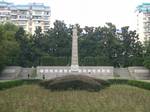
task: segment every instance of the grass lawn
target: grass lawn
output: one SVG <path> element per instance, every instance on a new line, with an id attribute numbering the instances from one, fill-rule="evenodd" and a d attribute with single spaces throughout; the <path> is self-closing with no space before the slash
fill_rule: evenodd
<path id="1" fill-rule="evenodd" d="M 70 91 L 52 92 L 41 87 L 37 85 L 25 85 L 1 91 L 0 92 L 0 112 L 150 112 L 150 91 L 138 88 L 125 85 L 113 85 L 105 89 L 98 92 L 76 91 Z"/>

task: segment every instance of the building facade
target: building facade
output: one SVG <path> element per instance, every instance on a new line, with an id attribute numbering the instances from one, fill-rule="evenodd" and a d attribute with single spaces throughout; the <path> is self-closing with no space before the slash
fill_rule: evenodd
<path id="1" fill-rule="evenodd" d="M 150 3 L 144 3 L 140 5 L 139 5 L 136 10 L 137 18 L 137 33 L 139 34 L 139 38 L 141 42 L 142 42 L 150 40 Z"/>
<path id="2" fill-rule="evenodd" d="M 12 3 L 4 2 L 0 2 L 0 22 L 9 22 L 14 23 L 14 24 L 24 28 L 28 33 L 34 34 L 34 32 L 37 27 L 41 27 L 41 28 L 43 32 L 47 31 L 50 27 L 50 19 L 51 11 L 49 6 L 45 6 L 44 4 L 40 3 L 32 3 L 25 5 L 16 5 Z"/>

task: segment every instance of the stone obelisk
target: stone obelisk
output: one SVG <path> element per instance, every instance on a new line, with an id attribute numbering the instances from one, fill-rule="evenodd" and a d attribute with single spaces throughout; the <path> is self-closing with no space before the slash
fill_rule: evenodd
<path id="1" fill-rule="evenodd" d="M 77 72 L 79 71 L 78 58 L 78 39 L 77 32 L 77 28 L 75 25 L 73 28 L 72 41 L 72 53 L 71 66 L 71 72 L 74 72 L 72 73 Z"/>

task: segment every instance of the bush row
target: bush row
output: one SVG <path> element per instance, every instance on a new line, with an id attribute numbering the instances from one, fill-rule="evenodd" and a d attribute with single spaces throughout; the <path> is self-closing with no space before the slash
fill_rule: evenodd
<path id="1" fill-rule="evenodd" d="M 89 82 L 92 80 L 90 79 L 86 78 L 86 79 L 81 76 L 82 77 L 78 78 L 82 80 L 75 79 L 73 76 L 73 80 L 68 77 L 68 79 L 62 78 L 57 79 L 57 80 L 55 79 L 43 81 L 36 79 L 20 80 L 16 80 L 6 81 L 0 82 L 0 90 L 3 90 L 14 87 L 26 84 L 36 84 L 40 83 L 40 84 L 45 86 L 46 87 L 53 87 L 51 86 L 55 87 L 53 89 L 61 87 L 66 89 L 67 88 L 74 88 L 79 87 L 79 89 L 82 89 L 83 88 L 83 84 L 86 88 L 88 88 L 88 84 L 94 85 L 95 84 L 99 83 L 101 85 L 98 87 L 102 88 L 106 86 L 109 86 L 111 84 L 123 84 L 137 87 L 142 88 L 148 90 L 150 90 L 150 83 L 148 82 L 134 80 L 118 79 L 110 79 L 107 81 L 106 81 L 99 79 L 95 79 L 94 78 L 92 79 L 93 82 Z M 93 80 L 97 81 L 95 83 Z M 81 87 L 79 86 L 82 85 Z M 94 84 L 92 83 L 94 82 Z"/>
<path id="2" fill-rule="evenodd" d="M 109 79 L 108 82 L 109 80 L 110 84 L 124 84 L 137 87 L 148 90 L 150 90 L 150 83 L 148 82 L 141 81 L 135 80 L 119 79 Z"/>
<path id="3" fill-rule="evenodd" d="M 18 86 L 25 84 L 35 84 L 41 81 L 39 80 L 31 79 L 29 80 L 16 80 L 6 81 L 0 82 L 0 90 L 4 90 L 10 88 Z"/>

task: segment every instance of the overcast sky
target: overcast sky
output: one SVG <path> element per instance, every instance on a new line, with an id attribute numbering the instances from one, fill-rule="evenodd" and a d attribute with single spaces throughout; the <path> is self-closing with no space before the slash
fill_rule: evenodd
<path id="1" fill-rule="evenodd" d="M 132 30 L 133 29 L 136 29 L 136 17 L 135 12 L 136 6 L 144 2 L 150 2 L 150 0 L 5 0 L 3 1 L 13 2 L 16 4 L 24 4 L 33 2 L 44 3 L 47 5 L 49 5 L 51 8 L 51 23 L 53 23 L 56 19 L 61 20 L 65 20 L 63 21 L 67 24 L 75 24 L 77 23 L 81 25 L 82 27 L 87 26 L 102 26 L 107 22 L 111 22 L 117 26 L 118 28 L 122 26 L 130 26 Z"/>

